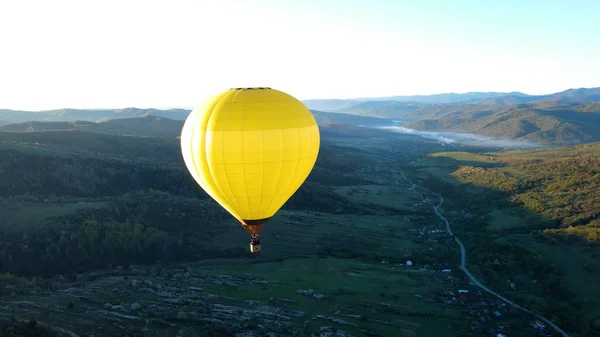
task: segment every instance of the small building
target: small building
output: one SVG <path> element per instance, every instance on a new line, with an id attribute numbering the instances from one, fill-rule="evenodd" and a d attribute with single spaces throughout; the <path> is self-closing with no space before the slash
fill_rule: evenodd
<path id="1" fill-rule="evenodd" d="M 412 266 L 413 262 L 412 264 L 412 261 L 408 260 L 407 262 L 406 260 L 406 265 L 408 266 Z"/>

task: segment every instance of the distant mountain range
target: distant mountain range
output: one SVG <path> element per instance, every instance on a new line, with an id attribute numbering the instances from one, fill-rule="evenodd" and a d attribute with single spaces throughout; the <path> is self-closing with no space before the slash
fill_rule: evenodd
<path id="1" fill-rule="evenodd" d="M 358 106 L 362 103 L 369 102 L 391 101 L 418 104 L 454 104 L 458 103 L 479 104 L 502 104 L 507 105 L 546 101 L 552 101 L 558 103 L 588 103 L 600 101 L 600 87 L 596 88 L 589 88 L 571 89 L 547 95 L 530 95 L 519 92 L 510 92 L 506 93 L 498 92 L 472 92 L 460 94 L 456 93 L 449 93 L 429 95 L 395 96 L 349 99 L 313 99 L 305 100 L 302 102 L 311 109 L 326 111 L 351 110 L 353 106 Z"/>
<path id="2" fill-rule="evenodd" d="M 430 104 L 443 104 L 469 102 L 474 102 L 478 100 L 492 99 L 511 96 L 518 97 L 529 97 L 531 96 L 518 92 L 505 93 L 493 92 L 470 92 L 461 94 L 455 93 L 450 93 L 427 95 L 395 96 L 381 97 L 370 97 L 351 99 L 313 99 L 305 100 L 302 102 L 310 108 L 326 111 L 330 111 L 348 108 L 364 102 L 370 102 L 391 101 Z"/>
<path id="3" fill-rule="evenodd" d="M 20 123 L 13 123 L 0 126 L 0 131 L 21 132 L 50 131 L 61 131 L 72 130 L 101 133 L 120 135 L 147 136 L 158 137 L 176 137 L 180 135 L 184 121 L 180 121 L 158 116 L 151 115 L 147 115 L 142 117 L 134 117 L 108 120 L 99 122 L 79 121 L 54 121 L 50 122 L 38 121 L 32 121 Z"/>
<path id="4" fill-rule="evenodd" d="M 528 95 L 516 92 L 508 93 L 485 93 L 445 94 L 425 96 L 398 96 L 387 98 L 356 100 L 310 100 L 304 102 L 311 108 L 320 108 L 327 111 L 405 121 L 404 127 L 422 131 L 441 132 L 457 132 L 470 133 L 508 139 L 529 140 L 548 145 L 566 145 L 600 141 L 600 87 L 589 89 L 572 89 L 549 95 Z"/>
<path id="5" fill-rule="evenodd" d="M 66 111 L 59 110 L 44 112 L 35 112 L 4 110 L 0 110 L 0 120 L 26 120 L 19 122 L 0 125 L 0 131 L 17 132 L 73 130 L 111 134 L 160 137 L 176 137 L 180 135 L 183 126 L 184 120 L 190 112 L 189 110 L 154 110 L 129 108 L 121 110 L 74 110 L 66 109 Z M 391 125 L 392 121 L 385 119 L 337 113 L 330 113 L 318 111 L 312 111 L 317 123 L 321 126 L 336 124 L 380 126 Z M 27 120 L 31 117 L 38 117 L 38 120 Z M 173 116 L 169 118 L 163 116 Z"/>
<path id="6" fill-rule="evenodd" d="M 583 89 L 572 89 L 549 95 L 527 95 L 519 92 L 503 93 L 491 93 L 477 92 L 462 94 L 444 94 L 424 96 L 398 96 L 381 98 L 314 100 L 303 101 L 314 114 L 318 124 L 322 126 L 336 124 L 371 126 L 392 126 L 394 119 L 406 122 L 402 126 L 422 131 L 471 133 L 507 139 L 528 140 L 548 145 L 567 145 L 600 141 L 600 88 Z M 175 137 L 180 134 L 183 122 L 191 110 L 183 109 L 172 109 L 166 110 L 128 108 L 124 109 L 65 109 L 34 112 L 30 111 L 0 110 L 0 131 L 20 131 L 75 130 L 140 136 Z"/>
<path id="7" fill-rule="evenodd" d="M 164 117 L 176 120 L 184 120 L 190 112 L 190 110 L 180 109 L 161 110 L 153 109 L 126 108 L 124 109 L 66 109 L 39 111 L 27 111 L 0 109 L 0 125 L 11 123 L 19 123 L 33 121 L 67 121 L 79 121 L 98 122 L 122 118 L 141 117 L 148 115 Z"/>
<path id="8" fill-rule="evenodd" d="M 527 140 L 548 145 L 569 145 L 600 141 L 600 103 L 582 104 L 565 106 L 560 104 L 539 106 L 533 105 L 519 105 L 513 106 L 493 105 L 453 105 L 441 107 L 440 106 L 425 108 L 406 114 L 405 119 L 413 120 L 403 125 L 405 127 L 423 131 L 444 132 L 457 132 L 470 133 L 500 138 L 518 140 Z M 417 114 L 419 118 L 415 118 Z"/>

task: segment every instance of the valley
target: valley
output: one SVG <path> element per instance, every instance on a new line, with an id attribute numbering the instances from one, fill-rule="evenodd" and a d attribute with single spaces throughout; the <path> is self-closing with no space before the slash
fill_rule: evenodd
<path id="1" fill-rule="evenodd" d="M 541 149 L 507 152 L 464 146 L 452 151 L 435 140 L 377 129 L 335 124 L 322 127 L 323 144 L 317 164 L 306 183 L 261 232 L 264 248 L 260 255 L 249 255 L 247 234 L 239 224 L 195 186 L 184 170 L 175 138 L 124 136 L 74 130 L 1 132 L 4 178 L 0 187 L 0 211 L 5 217 L 0 250 L 3 318 L 6 329 L 24 328 L 35 318 L 36 329 L 67 330 L 76 336 L 152 335 L 209 336 L 259 336 L 267 334 L 294 336 L 395 336 L 398 331 L 407 336 L 436 336 L 450 330 L 457 335 L 476 333 L 528 336 L 537 331 L 532 325 L 539 318 L 504 302 L 479 288 L 461 270 L 461 252 L 439 215 L 452 223 L 452 231 L 464 244 L 467 256 L 466 266 L 484 286 L 555 323 L 571 337 L 595 332 L 597 317 L 593 277 L 600 271 L 593 257 L 598 252 L 595 243 L 563 235 L 557 222 L 541 219 L 544 211 L 509 201 L 505 184 L 471 184 L 465 166 L 493 171 L 526 158 L 559 161 L 566 157 L 598 153 L 594 144 L 569 149 Z M 572 258 L 585 258 L 586 272 L 575 271 Z M 578 312 L 587 312 L 584 326 Z M 557 333 L 548 325 L 543 330 L 548 334 Z M 571 251 L 554 261 L 559 251 Z M 556 218 L 569 220 L 562 212 Z M 417 191 L 414 183 L 426 189 Z"/>

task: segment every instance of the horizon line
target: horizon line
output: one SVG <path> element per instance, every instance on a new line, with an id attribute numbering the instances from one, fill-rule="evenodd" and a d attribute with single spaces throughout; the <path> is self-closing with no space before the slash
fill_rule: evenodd
<path id="1" fill-rule="evenodd" d="M 392 100 L 397 97 L 422 97 L 446 95 L 464 95 L 477 93 L 492 94 L 505 94 L 509 96 L 513 94 L 520 94 L 528 96 L 547 96 L 564 92 L 571 90 L 585 90 L 600 89 L 600 86 L 596 87 L 585 87 L 571 88 L 559 91 L 543 94 L 529 94 L 519 91 L 510 91 L 506 92 L 502 91 L 478 91 L 456 92 L 445 92 L 433 94 L 392 95 L 380 96 L 347 97 L 345 98 L 319 98 L 297 99 L 302 102 L 306 101 L 325 100 L 358 100 L 367 101 L 371 99 L 383 100 L 387 99 Z M 178 109 L 185 110 L 193 110 L 195 106 L 174 106 L 152 107 L 142 107 L 129 106 L 125 107 L 114 108 L 104 107 L 96 107 L 78 108 L 68 107 L 33 110 L 26 110 L 6 108 L 0 108 L 0 110 L 5 110 L 29 112 L 38 112 L 64 110 L 114 110 L 135 109 L 142 110 L 146 109 L 163 110 L 174 110 Z M 433 103 L 411 102 L 409 103 L 436 104 L 450 104 L 459 103 L 461 102 L 445 103 Z"/>

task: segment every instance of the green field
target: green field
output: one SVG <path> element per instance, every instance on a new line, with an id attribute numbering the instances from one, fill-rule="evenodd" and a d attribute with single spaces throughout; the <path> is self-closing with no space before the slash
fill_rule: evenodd
<path id="1" fill-rule="evenodd" d="M 432 276 L 406 266 L 394 266 L 377 263 L 357 263 L 352 260 L 343 260 L 332 258 L 325 259 L 292 259 L 281 262 L 262 263 L 257 265 L 223 265 L 217 266 L 198 264 L 198 268 L 205 272 L 213 274 L 226 274 L 237 277 L 252 277 L 268 281 L 268 286 L 239 287 L 234 290 L 226 287 L 212 287 L 210 291 L 244 300 L 267 301 L 271 298 L 288 299 L 295 301 L 294 308 L 309 313 L 340 318 L 359 327 L 338 323 L 333 325 L 352 334 L 362 335 L 360 330 L 376 331 L 383 336 L 393 336 L 400 328 L 412 330 L 419 336 L 433 336 L 441 334 L 450 326 L 455 326 L 460 323 L 461 312 L 459 308 L 452 309 L 431 299 L 443 286 L 433 280 Z M 298 290 L 312 290 L 317 294 L 325 295 L 325 299 L 317 299 L 294 292 Z M 310 331 L 329 323 L 315 319 L 307 328 Z M 344 317 L 339 312 L 349 315 L 358 315 L 362 318 Z M 389 313 L 382 312 L 385 307 Z M 418 317 L 424 314 L 428 317 Z"/>
<path id="2" fill-rule="evenodd" d="M 431 157 L 438 158 L 452 158 L 452 159 L 464 162 L 469 162 L 490 163 L 495 163 L 496 154 L 480 154 L 468 152 L 438 152 L 440 153 L 435 153 L 431 155 Z"/>
<path id="3" fill-rule="evenodd" d="M 518 209 L 512 209 L 494 210 L 488 214 L 491 217 L 489 226 L 486 228 L 493 231 L 496 230 L 500 230 L 515 228 L 521 228 L 524 224 L 522 216 L 523 216 L 523 213 L 518 211 Z"/>
<path id="4" fill-rule="evenodd" d="M 404 211 L 412 212 L 416 209 L 412 205 L 421 201 L 421 198 L 417 195 L 413 193 L 408 193 L 408 188 L 402 185 L 365 185 L 361 186 L 346 186 L 338 188 L 336 192 L 341 195 L 346 197 L 354 203 L 361 204 L 373 203 L 397 209 L 401 212 Z"/>

